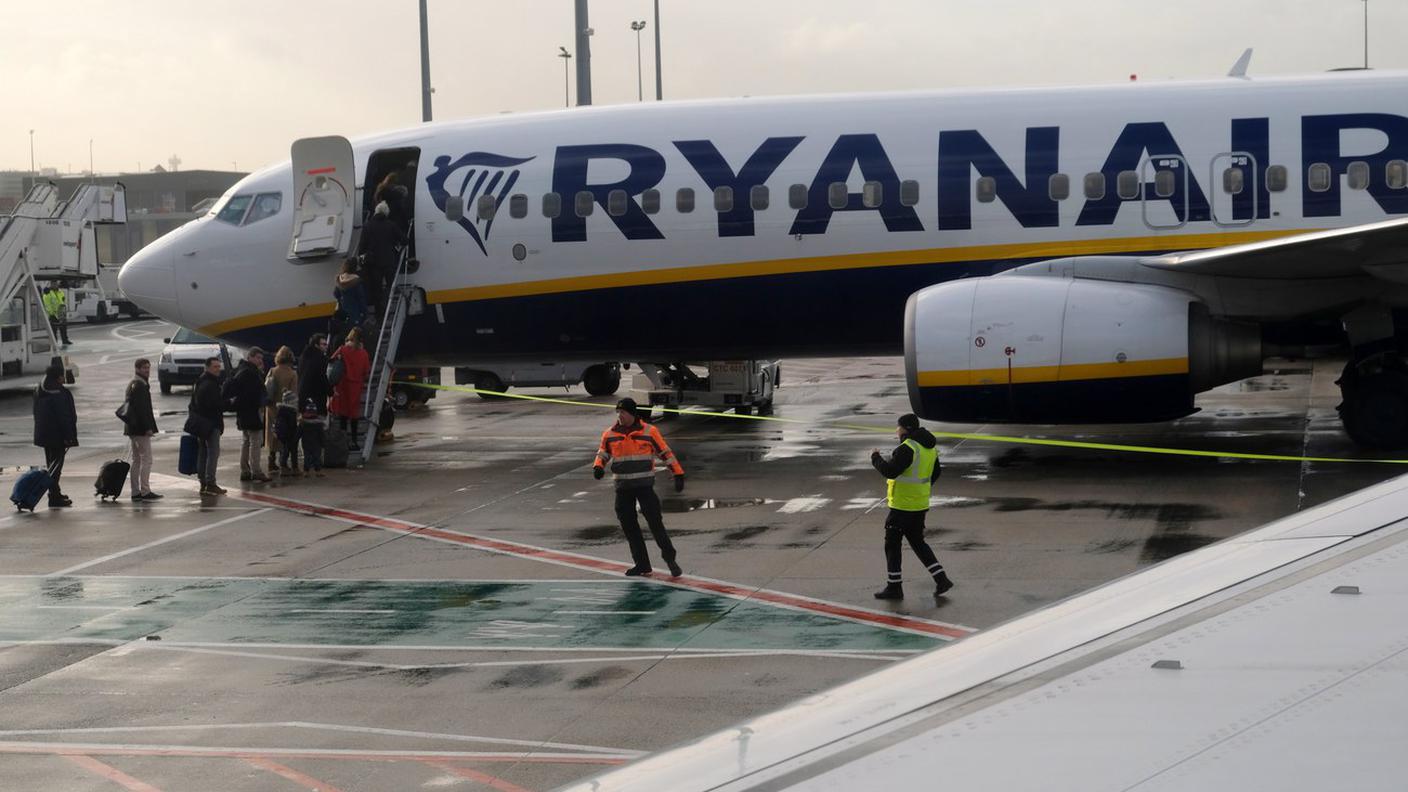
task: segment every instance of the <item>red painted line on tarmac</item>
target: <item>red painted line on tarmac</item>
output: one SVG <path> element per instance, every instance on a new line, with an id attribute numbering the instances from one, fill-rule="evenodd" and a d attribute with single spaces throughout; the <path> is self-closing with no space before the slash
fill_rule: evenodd
<path id="1" fill-rule="evenodd" d="M 343 790 L 304 774 L 298 771 L 263 757 L 248 757 L 243 760 L 253 766 L 276 774 L 315 792 L 343 792 Z"/>
<path id="2" fill-rule="evenodd" d="M 13 742 L 0 745 L 0 754 L 46 755 L 63 757 L 113 780 L 120 776 L 133 785 L 129 789 L 156 792 L 162 792 L 91 757 L 98 756 L 199 758 L 229 758 L 249 760 L 267 759 L 272 756 L 282 759 L 303 759 L 349 761 L 416 762 L 426 763 L 451 761 L 485 763 L 621 765 L 631 759 L 603 756 L 535 756 L 531 754 L 478 754 L 470 756 L 407 752 L 337 751 L 324 749 L 284 750 L 270 754 L 269 749 L 217 748 L 203 748 L 195 746 L 150 746 L 116 745 L 109 747 L 90 744 L 72 747 L 49 743 L 28 745 Z"/>
<path id="3" fill-rule="evenodd" d="M 621 575 L 629 566 L 620 562 L 438 528 L 245 490 L 231 490 L 229 496 L 302 514 L 330 518 L 532 560 L 615 575 Z M 974 632 L 973 628 L 902 615 L 864 609 L 773 590 L 750 587 L 688 575 L 675 578 L 658 577 L 651 580 L 682 588 L 718 594 L 739 600 L 756 600 L 796 610 L 821 614 L 855 622 L 947 639 L 958 639 Z"/>
<path id="4" fill-rule="evenodd" d="M 86 755 L 72 755 L 64 755 L 65 759 L 101 777 L 114 782 L 133 792 L 162 792 L 158 788 L 141 781 L 105 763 Z"/>
<path id="5" fill-rule="evenodd" d="M 501 792 L 532 792 L 532 791 L 508 781 L 473 769 L 458 767 L 450 763 L 437 761 L 425 763 L 463 778 L 473 780 L 486 785 Z"/>

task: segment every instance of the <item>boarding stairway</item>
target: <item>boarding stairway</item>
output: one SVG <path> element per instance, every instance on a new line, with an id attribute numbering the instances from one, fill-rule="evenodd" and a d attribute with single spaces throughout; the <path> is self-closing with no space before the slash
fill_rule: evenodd
<path id="1" fill-rule="evenodd" d="M 96 279 L 97 271 L 95 224 L 126 222 L 125 195 L 122 185 L 82 184 L 68 200 L 61 200 L 57 188 L 51 183 L 36 183 L 11 215 L 0 220 L 0 382 L 16 377 L 40 374 L 57 357 L 62 357 L 42 305 L 38 281 Z M 65 369 L 73 369 L 64 361 Z"/>
<path id="2" fill-rule="evenodd" d="M 395 363 L 401 336 L 413 302 L 417 295 L 416 288 L 408 283 L 408 275 L 411 268 L 408 249 L 403 248 L 388 296 L 386 310 L 378 328 L 376 342 L 371 358 L 371 369 L 363 394 L 363 401 L 358 435 L 349 439 L 360 458 L 360 463 L 365 464 L 371 457 L 377 437 L 381 429 L 381 411 L 394 375 Z"/>

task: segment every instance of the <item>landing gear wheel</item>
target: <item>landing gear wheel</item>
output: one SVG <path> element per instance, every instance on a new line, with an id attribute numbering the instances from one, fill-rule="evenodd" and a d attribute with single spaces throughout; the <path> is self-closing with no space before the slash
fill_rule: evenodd
<path id="1" fill-rule="evenodd" d="M 400 386 L 396 386 L 391 389 L 389 397 L 394 409 L 403 411 L 406 410 L 411 400 L 411 395 L 405 387 Z"/>
<path id="2" fill-rule="evenodd" d="M 474 387 L 482 391 L 493 391 L 502 393 L 507 391 L 507 387 L 499 377 L 491 373 L 485 373 L 477 376 L 474 381 Z M 482 399 L 489 401 L 501 400 L 507 397 L 480 392 L 478 396 Z"/>
<path id="3" fill-rule="evenodd" d="M 587 368 L 583 375 L 583 384 L 587 392 L 593 396 L 602 396 L 615 394 L 619 388 L 621 381 L 620 371 L 604 365 L 595 365 Z"/>
<path id="4" fill-rule="evenodd" d="M 748 416 L 753 414 L 753 407 L 750 405 L 738 405 L 734 410 L 737 415 L 741 415 Z"/>
<path id="5" fill-rule="evenodd" d="M 1344 400 L 1339 408 L 1343 425 L 1348 435 L 1358 444 L 1376 449 L 1394 449 L 1408 447 L 1408 374 L 1395 371 L 1381 371 L 1371 375 L 1359 375 L 1343 385 Z"/>

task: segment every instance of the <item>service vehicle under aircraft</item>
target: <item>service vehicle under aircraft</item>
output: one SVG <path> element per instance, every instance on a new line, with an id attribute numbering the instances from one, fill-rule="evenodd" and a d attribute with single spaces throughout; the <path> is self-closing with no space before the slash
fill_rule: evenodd
<path id="1" fill-rule="evenodd" d="M 407 263 L 396 281 L 410 308 L 395 323 L 395 364 L 456 366 L 495 359 L 689 361 L 903 353 L 914 410 L 926 418 L 969 422 L 1131 422 L 1173 419 L 1192 412 L 1198 391 L 1260 373 L 1263 359 L 1311 344 L 1339 344 L 1351 354 L 1342 383 L 1344 426 L 1357 441 L 1372 446 L 1408 446 L 1408 381 L 1402 312 L 1408 298 L 1408 74 L 1362 71 L 1293 78 L 1126 84 L 1098 87 L 691 101 L 589 108 L 428 124 L 359 140 L 320 138 L 297 141 L 291 160 L 245 177 L 204 216 L 142 250 L 121 272 L 121 289 L 141 306 L 163 317 L 242 346 L 300 343 L 332 314 L 331 281 L 374 203 L 372 187 L 392 172 L 413 189 L 407 208 L 417 267 Z"/>

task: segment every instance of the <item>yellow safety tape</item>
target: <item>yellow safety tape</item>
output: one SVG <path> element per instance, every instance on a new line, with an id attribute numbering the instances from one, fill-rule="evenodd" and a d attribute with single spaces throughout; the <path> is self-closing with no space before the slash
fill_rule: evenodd
<path id="1" fill-rule="evenodd" d="M 985 441 L 998 443 L 1177 456 L 1291 462 L 1408 464 L 1408 459 L 1319 457 L 1168 448 L 974 433 L 931 431 L 938 438 Z M 654 407 L 665 413 L 815 426 L 821 425 L 870 433 L 893 434 L 894 428 L 826 420 L 818 421 L 759 415 L 745 415 L 704 410 L 692 410 Z M 438 385 L 421 382 L 395 381 L 396 384 L 445 391 L 471 393 L 559 405 L 614 410 L 614 404 L 580 401 L 502 392 L 463 386 Z"/>

